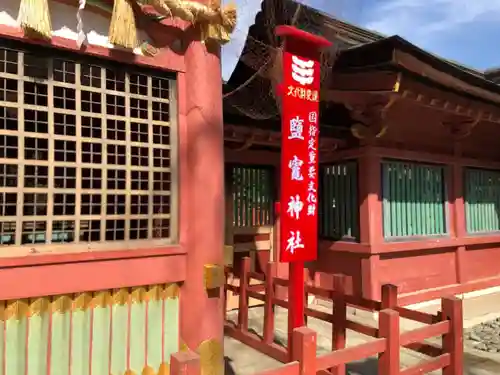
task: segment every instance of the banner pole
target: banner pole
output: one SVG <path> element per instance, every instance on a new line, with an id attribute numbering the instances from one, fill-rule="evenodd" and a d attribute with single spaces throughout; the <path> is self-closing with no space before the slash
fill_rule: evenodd
<path id="1" fill-rule="evenodd" d="M 282 123 L 281 142 L 280 234 L 280 262 L 289 262 L 288 311 L 288 348 L 289 360 L 293 361 L 293 333 L 294 329 L 304 326 L 305 300 L 305 261 L 314 261 L 317 257 L 318 231 L 317 226 L 318 221 L 317 212 L 319 123 L 319 98 L 321 74 L 320 49 L 331 46 L 331 42 L 324 38 L 287 25 L 276 27 L 276 35 L 283 38 L 283 80 L 278 91 L 282 98 L 281 119 Z"/>
<path id="2" fill-rule="evenodd" d="M 304 262 L 298 261 L 289 263 L 289 278 L 288 299 L 289 303 L 288 316 L 288 334 L 289 352 L 290 360 L 292 360 L 293 350 L 293 342 L 292 338 L 294 329 L 304 326 L 305 300 L 305 293 Z"/>

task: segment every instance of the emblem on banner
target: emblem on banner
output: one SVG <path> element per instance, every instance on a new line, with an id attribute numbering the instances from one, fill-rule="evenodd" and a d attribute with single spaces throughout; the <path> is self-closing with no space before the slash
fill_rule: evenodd
<path id="1" fill-rule="evenodd" d="M 292 79 L 303 86 L 312 84 L 314 80 L 314 67 L 315 61 L 311 60 L 304 60 L 294 55 L 292 57 Z"/>

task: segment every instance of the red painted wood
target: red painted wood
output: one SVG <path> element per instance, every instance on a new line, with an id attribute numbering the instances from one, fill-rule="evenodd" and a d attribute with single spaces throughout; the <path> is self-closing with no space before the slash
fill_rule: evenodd
<path id="1" fill-rule="evenodd" d="M 361 296 L 367 299 L 376 300 L 380 299 L 380 290 L 378 282 L 377 272 L 378 262 L 380 262 L 380 255 L 371 255 L 367 257 L 363 257 L 360 261 L 361 273 Z"/>
<path id="2" fill-rule="evenodd" d="M 134 258 L 105 261 L 79 262 L 63 264 L 45 264 L 34 267 L 26 266 L 3 268 L 0 273 L 0 299 L 14 299 L 83 292 L 135 286 L 179 282 L 186 279 L 186 255 L 175 255 L 173 256 Z M 20 283 L 19 280 L 29 280 L 29 283 Z"/>
<path id="3" fill-rule="evenodd" d="M 447 353 L 432 359 L 428 361 L 406 369 L 400 372 L 400 375 L 418 375 L 430 373 L 436 370 L 442 369 L 444 367 L 448 366 L 450 362 L 450 355 Z"/>
<path id="4" fill-rule="evenodd" d="M 403 346 L 406 348 L 413 351 L 420 353 L 429 357 L 436 358 L 442 355 L 443 350 L 440 348 L 436 346 L 430 344 L 422 343 L 413 343 Z"/>
<path id="5" fill-rule="evenodd" d="M 209 338 L 223 342 L 223 317 L 222 289 L 207 293 L 204 284 L 203 266 L 212 264 L 223 265 L 224 233 L 224 166 L 223 143 L 222 86 L 220 59 L 220 49 L 214 46 L 207 50 L 207 46 L 198 41 L 195 28 L 186 29 L 184 42 L 187 48 L 184 54 L 185 72 L 178 74 L 178 123 L 180 175 L 180 244 L 186 248 L 187 252 L 185 281 L 182 287 L 180 303 L 180 336 L 189 348 L 197 348 L 203 340 Z"/>
<path id="6" fill-rule="evenodd" d="M 461 285 L 450 285 L 440 288 L 420 293 L 410 293 L 405 295 L 401 295 L 398 299 L 398 304 L 404 306 L 441 298 L 445 296 L 467 293 L 478 290 L 495 287 L 500 285 L 500 276 L 472 281 Z"/>
<path id="7" fill-rule="evenodd" d="M 278 368 L 274 369 L 267 370 L 258 374 L 259 375 L 300 375 L 300 364 L 297 362 L 292 362 Z"/>
<path id="8" fill-rule="evenodd" d="M 403 307 L 398 306 L 392 308 L 399 313 L 401 317 L 407 319 L 430 325 L 435 323 L 441 320 L 440 315 L 438 314 L 433 314 L 422 312 L 417 310 L 413 310 Z"/>
<path id="9" fill-rule="evenodd" d="M 351 253 L 382 254 L 394 252 L 416 252 L 429 249 L 452 248 L 459 246 L 490 245 L 496 245 L 500 244 L 500 237 L 496 234 L 492 234 L 487 236 L 474 236 L 459 238 L 449 238 L 418 240 L 409 240 L 405 242 L 387 242 L 372 246 L 371 245 L 340 241 L 334 241 L 320 240 L 319 247 L 321 251 L 346 252 Z"/>
<path id="10" fill-rule="evenodd" d="M 401 254 L 395 253 L 381 255 L 381 260 L 377 271 L 381 284 L 392 284 L 397 285 L 399 293 L 410 293 L 424 289 L 437 288 L 457 283 L 456 270 L 454 249 L 437 249 L 423 251 L 416 253 Z"/>
<path id="11" fill-rule="evenodd" d="M 264 316 L 264 322 L 263 339 L 265 343 L 270 344 L 274 341 L 274 334 L 275 318 L 273 301 L 275 293 L 274 292 L 274 285 L 273 281 L 276 275 L 276 263 L 268 262 L 266 270 L 265 293 Z"/>
<path id="12" fill-rule="evenodd" d="M 382 219 L 382 204 L 379 198 L 381 195 L 381 175 L 380 171 L 381 167 L 381 158 L 374 153 L 374 150 L 372 146 L 364 148 L 364 154 L 358 160 L 358 190 L 360 206 L 359 218 L 360 230 L 360 243 L 366 245 L 375 246 L 383 242 Z"/>
<path id="13" fill-rule="evenodd" d="M 314 358 L 314 354 L 306 357 L 303 340 L 297 337 L 313 331 L 303 327 L 295 330 L 291 356 L 269 339 L 269 334 L 264 333 L 265 338 L 261 338 L 255 334 L 247 332 L 229 322 L 225 325 L 225 333 L 262 352 L 280 361 L 299 361 L 301 365 L 301 374 L 309 372 L 311 367 L 321 374 L 323 370 L 334 368 L 329 373 L 338 373 L 345 370 L 345 365 L 350 362 L 367 358 L 380 353 L 379 374 L 399 375 L 400 357 L 400 347 L 404 347 L 435 358 L 401 372 L 405 374 L 417 374 L 419 370 L 438 369 L 452 362 L 450 358 L 461 358 L 454 361 L 461 364 L 463 354 L 461 350 L 463 329 L 462 323 L 461 301 L 457 299 L 447 299 L 443 301 L 443 309 L 446 313 L 435 315 L 411 310 L 397 306 L 397 288 L 393 285 L 383 285 L 382 303 L 362 299 L 344 294 L 343 288 L 345 276 L 335 275 L 335 290 L 326 291 L 315 287 L 308 287 L 307 291 L 313 294 L 330 295 L 335 304 L 334 314 L 320 313 L 308 308 L 304 310 L 307 315 L 332 323 L 332 342 L 338 344 L 332 348 L 334 352 Z M 360 305 L 370 306 L 371 311 L 380 311 L 378 329 L 347 320 L 345 305 L 349 303 L 356 307 Z M 345 329 L 350 329 L 380 339 L 358 346 L 345 348 Z M 427 324 L 427 326 L 400 334 L 399 325 L 399 311 L 402 317 Z M 426 338 L 443 335 L 447 343 L 443 350 L 428 344 L 422 343 Z M 267 311 L 275 304 L 285 308 L 289 308 L 289 302 L 266 296 L 261 298 L 267 303 L 263 310 Z M 266 279 L 266 284 L 288 285 L 289 280 L 276 278 L 272 281 Z M 382 309 L 386 306 L 391 306 L 395 309 Z M 260 296 L 252 291 L 247 294 Z M 278 374 L 283 374 L 286 370 L 279 370 Z M 315 366 L 307 364 L 314 360 Z M 242 274 L 252 274 L 248 270 Z M 274 274 L 271 269 L 267 274 Z M 313 354 L 316 349 L 310 349 Z"/>
<path id="14" fill-rule="evenodd" d="M 238 315 L 238 328 L 245 332 L 248 331 L 248 305 L 249 301 L 248 296 L 249 276 L 250 268 L 250 258 L 246 257 L 242 259 L 242 264 L 240 276 L 239 296 Z"/>
<path id="15" fill-rule="evenodd" d="M 437 323 L 417 329 L 410 331 L 405 332 L 401 334 L 400 339 L 400 346 L 406 346 L 413 343 L 418 343 L 423 341 L 426 339 L 447 334 L 450 330 L 451 325 L 449 321 L 442 321 Z"/>
<path id="16" fill-rule="evenodd" d="M 321 355 L 317 357 L 317 370 L 319 371 L 328 369 L 339 365 L 340 364 L 344 364 L 368 358 L 384 351 L 386 346 L 386 338 L 380 338 L 360 345 L 349 347 L 345 349 Z M 387 373 L 379 372 L 380 375 L 385 375 Z"/>
<path id="17" fill-rule="evenodd" d="M 496 276 L 500 274 L 500 262 L 492 262 L 491 259 L 497 259 L 500 255 L 500 246 L 496 245 L 492 246 L 482 245 L 480 246 L 470 246 L 462 248 L 460 255 L 460 264 L 463 274 L 463 281 L 464 283 Z"/>
<path id="18" fill-rule="evenodd" d="M 98 251 L 74 253 L 48 254 L 36 254 L 21 257 L 17 256 L 13 257 L 4 257 L 0 258 L 0 268 L 7 267 L 46 265 L 48 264 L 53 265 L 62 263 L 83 262 L 115 260 L 123 260 L 129 258 L 137 258 L 186 254 L 186 250 L 179 246 L 170 246 L 151 248 L 118 250 L 106 251 Z"/>
<path id="19" fill-rule="evenodd" d="M 285 25 L 278 25 L 275 30 L 275 34 L 280 37 L 287 38 L 298 41 L 302 42 L 306 42 L 311 49 L 321 49 L 326 48 L 332 45 L 331 41 L 328 40 L 323 37 L 312 34 L 303 30 L 297 28 L 293 26 Z"/>
<path id="20" fill-rule="evenodd" d="M 289 279 L 290 277 L 288 292 L 289 301 L 288 320 L 288 347 L 289 355 L 292 356 L 294 343 L 293 338 L 293 330 L 300 327 L 304 326 L 305 290 L 304 281 L 304 263 L 300 261 L 289 263 Z"/>
<path id="21" fill-rule="evenodd" d="M 394 309 L 398 304 L 398 290 L 397 286 L 390 284 L 386 284 L 382 286 L 381 308 L 384 309 Z"/>
<path id="22" fill-rule="evenodd" d="M 442 318 L 450 321 L 450 331 L 443 336 L 443 351 L 450 354 L 450 364 L 443 369 L 443 375 L 452 375 L 463 374 L 464 367 L 463 366 L 463 318 L 462 301 L 455 297 L 445 298 L 442 301 Z"/>
<path id="23" fill-rule="evenodd" d="M 380 337 L 386 338 L 386 350 L 379 355 L 378 368 L 378 373 L 386 375 L 399 375 L 400 371 L 400 341 L 399 314 L 393 310 L 386 309 L 381 311 L 379 314 L 379 331 Z"/>
<path id="24" fill-rule="evenodd" d="M 344 297 L 345 293 L 345 276 L 337 274 L 333 276 L 333 289 L 336 293 L 332 296 L 333 304 L 332 338 L 332 351 L 338 351 L 346 348 L 347 311 L 346 301 Z M 329 370 L 334 375 L 346 375 L 346 368 L 344 363 Z"/>
<path id="25" fill-rule="evenodd" d="M 92 55 L 103 58 L 129 64 L 144 65 L 142 66 L 152 67 L 156 69 L 183 72 L 185 67 L 183 55 L 174 53 L 171 48 L 160 48 L 158 55 L 153 57 L 137 55 L 130 51 L 118 50 L 90 44 L 78 49 L 76 41 L 57 36 L 53 36 L 50 42 L 36 39 L 25 38 L 24 33 L 20 27 L 15 27 L 2 24 L 0 27 L 0 36 L 33 44 L 48 46 L 60 49 L 68 50 L 76 53 Z M 159 40 L 164 42 L 172 37 L 168 32 Z"/>
<path id="26" fill-rule="evenodd" d="M 316 332 L 306 327 L 295 328 L 293 335 L 293 339 L 294 343 L 292 357 L 292 361 L 299 361 L 300 365 L 300 375 L 316 375 L 316 359 L 317 337 Z"/>
<path id="27" fill-rule="evenodd" d="M 200 360 L 199 356 L 195 353 L 191 351 L 187 351 L 183 352 L 179 352 L 171 355 L 170 362 L 170 375 L 200 375 L 201 371 L 200 366 Z"/>
<path id="28" fill-rule="evenodd" d="M 255 256 L 255 262 L 254 266 L 257 273 L 266 274 L 267 271 L 266 268 L 271 259 L 271 250 L 267 251 L 268 250 L 257 250 Z"/>

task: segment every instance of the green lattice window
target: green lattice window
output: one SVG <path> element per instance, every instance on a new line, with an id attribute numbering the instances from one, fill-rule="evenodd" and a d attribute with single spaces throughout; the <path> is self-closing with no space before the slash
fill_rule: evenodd
<path id="1" fill-rule="evenodd" d="M 444 166 L 415 163 L 408 163 L 396 161 L 383 161 L 382 166 L 383 225 L 384 234 L 385 238 L 412 237 L 422 237 L 447 234 L 446 211 L 446 200 L 444 170 Z"/>
<path id="2" fill-rule="evenodd" d="M 321 165 L 320 171 L 319 208 L 319 233 L 322 238 L 341 239 L 357 239 L 359 235 L 359 217 L 358 194 L 357 164 L 353 161 L 329 165 Z"/>
<path id="3" fill-rule="evenodd" d="M 233 206 L 233 224 L 237 227 L 250 227 L 268 225 L 274 225 L 274 212 L 273 208 L 275 199 L 274 188 L 274 168 L 270 167 L 263 167 L 233 166 L 229 169 L 232 176 Z"/>
<path id="4" fill-rule="evenodd" d="M 466 224 L 468 233 L 476 233 L 500 231 L 499 209 L 500 207 L 500 171 L 489 170 L 474 168 L 466 168 L 464 171 L 464 182 L 465 186 L 464 191 Z"/>

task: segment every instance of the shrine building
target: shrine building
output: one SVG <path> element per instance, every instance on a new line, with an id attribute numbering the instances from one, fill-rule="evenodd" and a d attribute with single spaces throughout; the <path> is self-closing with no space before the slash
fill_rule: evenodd
<path id="1" fill-rule="evenodd" d="M 498 70 L 481 72 L 429 53 L 398 36 L 384 36 L 344 22 L 293 1 L 283 1 L 283 9 L 277 10 L 265 0 L 249 32 L 245 47 L 231 76 L 224 86 L 224 113 L 226 185 L 233 188 L 226 198 L 226 259 L 237 267 L 240 257 L 251 256 L 255 270 L 264 272 L 268 259 L 279 260 L 276 240 L 279 222 L 272 203 L 278 200 L 280 165 L 280 129 L 279 104 L 274 93 L 276 77 L 273 71 L 280 46 L 269 31 L 270 19 L 291 24 L 333 41 L 333 48 L 323 61 L 320 118 L 319 248 L 317 261 L 309 264 L 310 283 L 332 288 L 332 274 L 347 274 L 349 291 L 375 301 L 380 299 L 380 285 L 390 283 L 398 286 L 400 303 L 410 305 L 429 302 L 450 294 L 474 298 L 488 295 L 489 301 L 499 301 L 500 263 L 494 260 L 500 255 L 500 149 L 497 144 L 500 120 L 500 75 Z M 281 265 L 280 273 L 286 276 L 287 266 Z M 486 309 L 494 309 L 493 302 Z"/>

